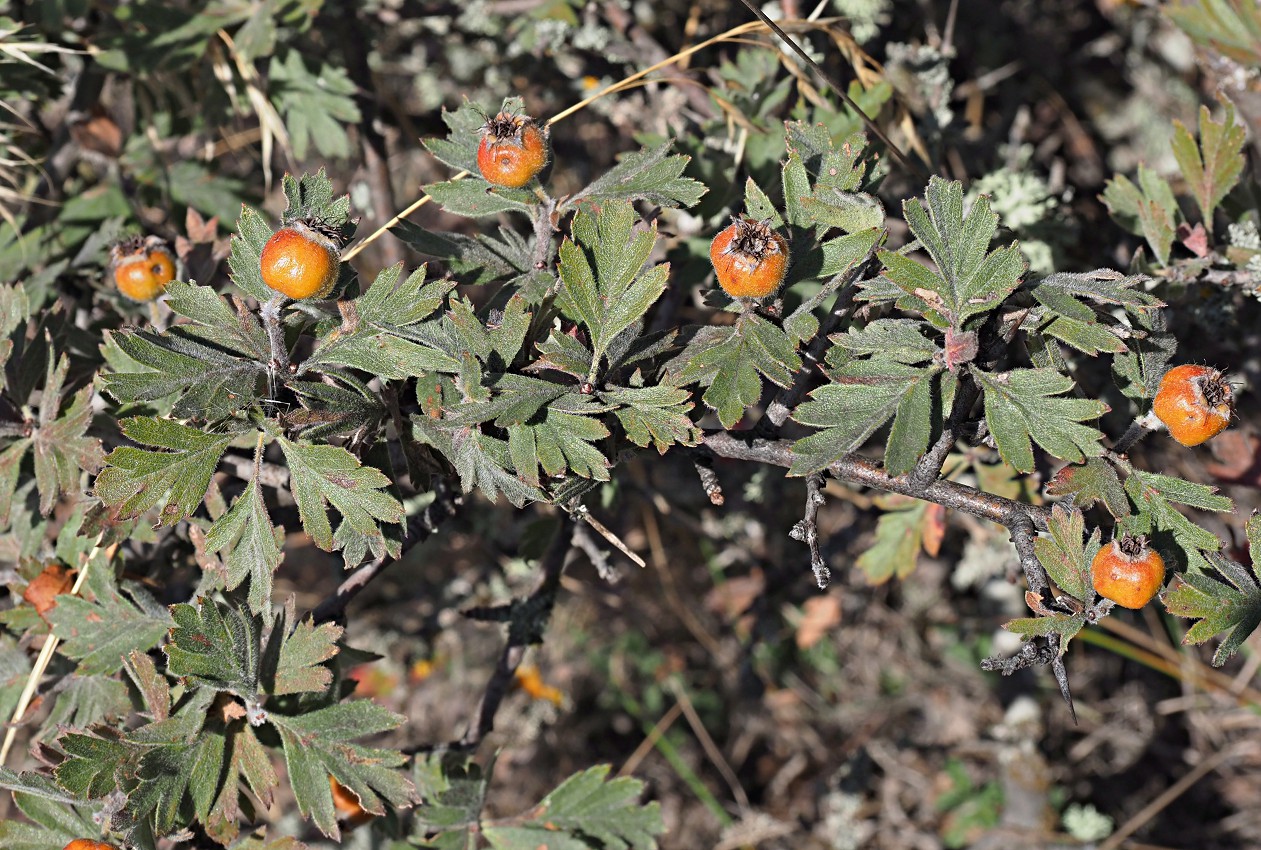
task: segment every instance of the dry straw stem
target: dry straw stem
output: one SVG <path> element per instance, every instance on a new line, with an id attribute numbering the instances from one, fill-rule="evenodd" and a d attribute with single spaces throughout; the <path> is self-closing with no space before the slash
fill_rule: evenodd
<path id="1" fill-rule="evenodd" d="M 257 69 L 239 53 L 231 36 L 226 30 L 220 30 L 217 34 L 224 43 L 235 64 L 237 71 L 245 83 L 249 100 L 259 118 L 262 135 L 262 156 L 261 160 L 265 181 L 265 187 L 270 188 L 272 180 L 271 163 L 273 142 L 278 141 L 287 158 L 292 159 L 291 145 L 284 123 L 264 92 Z M 222 77 L 222 69 L 216 66 L 216 73 Z"/>
<path id="2" fill-rule="evenodd" d="M 641 762 L 656 745 L 677 719 L 683 711 L 681 703 L 676 702 L 672 708 L 662 716 L 649 733 L 618 771 L 617 778 L 633 775 Z"/>
<path id="3" fill-rule="evenodd" d="M 9 723 L 3 743 L 0 747 L 0 768 L 4 765 L 17 733 L 18 725 L 34 697 L 39 682 L 47 668 L 59 643 L 59 639 L 50 631 L 31 671 Z M 100 551 L 100 545 L 104 531 L 97 538 L 85 559 L 69 595 L 77 595 L 86 579 L 91 563 Z M 112 557 L 118 545 L 114 544 L 108 550 L 106 560 Z"/>
<path id="4" fill-rule="evenodd" d="M 1112 617 L 1099 622 L 1101 628 L 1116 635 L 1121 641 L 1093 632 L 1083 632 L 1081 636 L 1090 642 L 1149 667 L 1174 679 L 1188 684 L 1203 692 L 1223 696 L 1255 709 L 1261 709 L 1261 692 L 1205 664 L 1177 647 L 1159 641 L 1131 625 Z"/>
<path id="5" fill-rule="evenodd" d="M 1128 837 L 1139 830 L 1207 774 L 1215 770 L 1235 755 L 1234 748 L 1220 750 L 1203 761 L 1125 823 L 1105 841 L 1098 845 L 1098 850 L 1118 850 Z"/>
<path id="6" fill-rule="evenodd" d="M 545 125 L 550 127 L 606 96 L 635 87 L 646 76 L 662 69 L 685 62 L 694 54 L 715 44 L 737 41 L 746 34 L 771 32 L 771 28 L 759 20 L 740 24 L 718 35 L 680 51 L 663 60 L 607 86 L 599 91 L 546 119 Z M 431 197 L 423 194 L 417 200 L 343 254 L 342 261 L 349 261 L 373 242 L 430 201 Z M 818 21 L 785 21 L 782 28 L 794 32 L 829 30 L 835 19 Z M 897 150 L 867 115 L 857 110 L 869 128 L 889 145 L 891 150 Z M 866 70 L 848 53 L 847 55 L 861 79 L 866 79 Z M 450 177 L 451 181 L 461 180 L 471 175 L 469 171 L 463 170 Z M 854 108 L 858 109 L 843 91 L 838 90 L 839 95 Z"/>

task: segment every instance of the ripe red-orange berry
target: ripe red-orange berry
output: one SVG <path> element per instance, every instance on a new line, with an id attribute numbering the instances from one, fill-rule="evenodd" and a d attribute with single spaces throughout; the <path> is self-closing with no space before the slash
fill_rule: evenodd
<path id="1" fill-rule="evenodd" d="M 548 160 L 547 130 L 527 116 L 517 116 L 502 112 L 489 120 L 482 128 L 482 137 L 477 150 L 477 164 L 482 177 L 494 185 L 510 188 L 519 188 L 525 185 L 543 169 Z"/>
<path id="2" fill-rule="evenodd" d="M 1207 366 L 1193 365 L 1182 365 L 1169 370 L 1163 377 L 1153 405 L 1153 412 L 1167 427 L 1171 436 L 1184 446 L 1197 446 L 1218 434 L 1228 426 L 1233 412 L 1233 390 L 1220 371 Z"/>
<path id="3" fill-rule="evenodd" d="M 720 286 L 732 298 L 761 298 L 774 293 L 782 284 L 786 274 L 789 256 L 788 243 L 784 236 L 774 231 L 768 222 L 742 218 L 733 220 L 732 224 L 720 232 L 711 243 L 710 255 Z"/>
<path id="4" fill-rule="evenodd" d="M 340 251 L 336 230 L 317 221 L 295 220 L 272 235 L 261 252 L 261 270 L 263 282 L 271 289 L 295 300 L 326 297 L 335 286 L 339 273 Z"/>
<path id="5" fill-rule="evenodd" d="M 119 850 L 113 845 L 85 838 L 72 839 L 62 850 Z"/>
<path id="6" fill-rule="evenodd" d="M 120 293 L 130 300 L 140 302 L 151 301 L 162 293 L 167 285 L 175 278 L 176 267 L 174 258 L 163 240 L 154 235 L 145 238 L 135 237 L 123 241 L 111 249 L 111 265 L 113 280 Z"/>
<path id="7" fill-rule="evenodd" d="M 1101 548 L 1094 558 L 1091 567 L 1092 586 L 1099 595 L 1125 608 L 1140 609 L 1152 600 L 1163 584 L 1165 572 L 1164 561 L 1158 553 L 1148 547 L 1146 538 L 1142 536 L 1124 535 Z"/>
<path id="8" fill-rule="evenodd" d="M 329 780 L 334 806 L 339 818 L 354 826 L 361 824 L 371 819 L 372 815 L 363 808 L 357 796 L 330 775 Z"/>

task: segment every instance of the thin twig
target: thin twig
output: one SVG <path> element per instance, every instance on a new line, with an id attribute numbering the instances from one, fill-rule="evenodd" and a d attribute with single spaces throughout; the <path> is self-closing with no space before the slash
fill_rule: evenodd
<path id="1" fill-rule="evenodd" d="M 831 574 L 820 552 L 817 516 L 819 509 L 825 502 L 823 494 L 824 479 L 822 475 L 816 473 L 806 477 L 807 495 L 803 518 L 795 524 L 790 534 L 791 538 L 807 544 L 810 555 L 811 567 L 815 577 L 816 583 L 820 590 L 826 589 L 830 582 Z"/>
<path id="2" fill-rule="evenodd" d="M 601 579 L 611 584 L 617 584 L 622 576 L 610 565 L 609 553 L 600 547 L 585 523 L 577 523 L 574 529 L 572 540 L 573 545 L 585 553 Z"/>
<path id="3" fill-rule="evenodd" d="M 315 623 L 343 620 L 346 608 L 352 600 L 389 567 L 401 560 L 411 549 L 425 541 L 441 527 L 442 523 L 456 514 L 463 503 L 460 495 L 450 493 L 446 485 L 438 484 L 436 498 L 421 511 L 409 519 L 399 558 L 383 556 L 358 568 L 339 585 L 335 592 L 320 603 L 309 613 Z"/>
<path id="4" fill-rule="evenodd" d="M 553 217 L 555 213 L 556 201 L 545 193 L 540 192 L 541 203 L 533 208 L 532 212 L 534 219 L 534 238 L 533 267 L 537 270 L 542 270 L 548 267 L 551 257 L 551 247 L 554 228 Z"/>
<path id="5" fill-rule="evenodd" d="M 924 487 L 936 480 L 940 475 L 946 459 L 956 444 L 963 431 L 963 427 L 980 393 L 975 381 L 969 378 L 961 381 L 956 391 L 952 409 L 937 440 L 919 460 L 909 475 L 911 483 L 916 486 Z"/>
<path id="6" fill-rule="evenodd" d="M 903 165 L 920 177 L 926 177 L 921 168 L 910 160 L 848 94 L 845 88 L 836 81 L 811 57 L 751 0 L 740 0 L 743 4 L 797 54 L 799 58 L 811 68 L 820 80 L 827 84 L 843 102 L 859 116 L 868 130 L 882 142 L 897 158 Z"/>
<path id="7" fill-rule="evenodd" d="M 703 490 L 710 503 L 715 506 L 722 506 L 726 502 L 721 483 L 713 467 L 713 454 L 703 449 L 699 449 L 689 453 L 698 476 Z"/>
<path id="8" fill-rule="evenodd" d="M 1060 690 L 1061 695 L 1068 708 L 1075 726 L 1078 722 L 1061 649 L 1063 638 L 1059 633 L 1052 633 L 1046 637 L 1045 641 L 1048 649 L 1055 653 L 1051 664 L 1052 671 Z"/>
<path id="9" fill-rule="evenodd" d="M 827 285 L 837 287 L 837 294 L 832 306 L 803 356 L 803 365 L 796 373 L 791 384 L 779 392 L 774 400 L 768 405 L 765 416 L 759 421 L 757 429 L 759 436 L 774 437 L 792 412 L 805 396 L 811 380 L 831 345 L 830 336 L 851 309 L 855 290 L 854 282 L 864 277 L 875 255 L 877 247 L 884 239 L 878 239 L 873 244 L 866 257 L 835 276 Z"/>
<path id="10" fill-rule="evenodd" d="M 1050 508 L 1018 502 L 949 480 L 938 480 L 924 488 L 912 487 L 907 475 L 891 476 L 876 463 L 859 457 L 847 456 L 829 465 L 826 470 L 833 478 L 887 492 L 897 493 L 935 503 L 1010 527 L 1023 516 L 1030 520 L 1034 528 L 1045 530 L 1051 514 Z M 702 443 L 719 457 L 752 461 L 788 468 L 792 466 L 796 456 L 791 451 L 791 441 L 755 439 L 746 442 L 726 431 L 706 434 Z"/>
<path id="11" fill-rule="evenodd" d="M 825 471 L 837 479 L 938 504 L 1003 525 L 1010 530 L 1030 590 L 1041 598 L 1049 589 L 1049 580 L 1034 551 L 1033 542 L 1037 530 L 1046 530 L 1051 509 L 1018 502 L 949 480 L 939 479 L 924 487 L 912 481 L 909 475 L 892 476 L 873 462 L 852 456 L 831 463 Z M 703 444 L 720 457 L 759 462 L 789 468 L 794 460 L 790 440 L 772 441 L 756 439 L 745 442 L 726 432 L 706 434 Z M 1053 634 L 1026 646 L 1016 658 L 1006 662 L 989 659 L 982 669 L 999 670 L 1007 674 L 1031 665 L 1050 663 L 1061 692 L 1076 723 L 1076 717 L 1066 672 L 1059 649 L 1061 636 Z"/>
<path id="12" fill-rule="evenodd" d="M 542 577 L 537 588 L 526 600 L 514 605 L 514 620 L 525 615 L 534 621 L 523 627 L 516 622 L 509 623 L 509 634 L 498 662 L 484 691 L 472 722 L 458 744 L 463 749 L 475 749 L 493 729 L 495 717 L 508 691 L 532 639 L 538 637 L 548 622 L 562 575 L 572 556 L 572 535 L 575 519 L 569 515 L 561 514 L 561 525 L 541 561 Z M 529 611 L 522 616 L 515 611 Z"/>
<path id="13" fill-rule="evenodd" d="M 566 509 L 573 518 L 583 521 L 629 559 L 642 569 L 646 567 L 646 563 L 640 555 L 634 551 L 618 536 L 592 515 L 588 507 L 584 504 L 575 504 Z"/>
<path id="14" fill-rule="evenodd" d="M 1035 666 L 1045 665 L 1051 663 L 1055 653 L 1051 647 L 1044 643 L 1037 643 L 1030 641 L 1022 644 L 1020 650 L 1014 655 L 1007 658 L 990 657 L 982 660 L 980 666 L 983 671 L 998 672 L 1005 676 L 1009 676 L 1020 670 Z"/>
<path id="15" fill-rule="evenodd" d="M 1011 541 L 1015 546 L 1029 589 L 1041 597 L 1049 590 L 1049 580 L 1045 571 L 1037 557 L 1034 542 L 1036 533 L 1032 519 L 1027 514 L 1013 515 L 1009 522 L 1004 524 L 1008 526 L 1011 536 Z"/>

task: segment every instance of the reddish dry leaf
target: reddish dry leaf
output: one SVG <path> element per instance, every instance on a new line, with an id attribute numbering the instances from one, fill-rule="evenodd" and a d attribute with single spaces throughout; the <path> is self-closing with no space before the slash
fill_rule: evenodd
<path id="1" fill-rule="evenodd" d="M 834 593 L 810 597 L 803 606 L 804 617 L 798 627 L 796 635 L 796 643 L 799 649 L 809 649 L 841 622 L 842 609 L 839 595 Z"/>
<path id="2" fill-rule="evenodd" d="M 69 123 L 69 134 L 83 149 L 97 153 L 112 159 L 118 158 L 122 151 L 123 143 L 123 133 L 117 122 L 109 115 L 101 104 L 92 104 L 90 111 L 86 117 L 77 117 Z"/>
<path id="3" fill-rule="evenodd" d="M 922 547 L 925 553 L 932 557 L 937 556 L 946 530 L 946 509 L 943 505 L 935 504 L 929 504 L 923 518 L 922 525 Z"/>
<path id="4" fill-rule="evenodd" d="M 238 719 L 245 718 L 247 713 L 243 705 L 235 699 L 225 693 L 221 693 L 217 696 L 213 710 L 225 724 Z"/>
<path id="5" fill-rule="evenodd" d="M 185 228 L 189 239 L 193 242 L 214 242 L 218 232 L 218 219 L 216 215 L 208 220 L 204 219 L 198 211 L 189 206 L 186 213 L 186 221 Z"/>
<path id="6" fill-rule="evenodd" d="M 1191 227 L 1184 223 L 1177 227 L 1177 237 L 1181 243 L 1196 256 L 1201 258 L 1207 256 L 1209 252 L 1208 238 L 1203 224 L 1199 223 Z"/>
<path id="7" fill-rule="evenodd" d="M 1223 432 L 1213 439 L 1210 445 L 1216 461 L 1205 463 L 1205 469 L 1220 481 L 1256 487 L 1261 486 L 1261 439 L 1244 428 L 1237 428 Z"/>
<path id="8" fill-rule="evenodd" d="M 956 333 L 949 327 L 946 332 L 944 353 L 946 366 L 952 372 L 957 371 L 958 366 L 968 363 L 975 359 L 979 349 L 979 338 L 975 331 L 968 331 L 961 333 Z"/>
<path id="9" fill-rule="evenodd" d="M 747 576 L 732 578 L 713 588 L 705 597 L 705 607 L 719 616 L 726 622 L 733 621 L 750 608 L 765 589 L 765 579 L 761 570 L 755 567 Z"/>
<path id="10" fill-rule="evenodd" d="M 348 822 L 352 827 L 370 820 L 372 815 L 363 808 L 358 797 L 330 775 L 329 780 L 334 806 L 339 818 Z"/>
<path id="11" fill-rule="evenodd" d="M 372 698 L 388 696 L 396 690 L 400 682 L 397 674 L 381 668 L 372 662 L 356 666 L 349 671 L 347 677 L 357 683 L 353 694 L 360 697 Z"/>
<path id="12" fill-rule="evenodd" d="M 45 566 L 43 571 L 30 582 L 23 593 L 23 600 L 34 606 L 38 614 L 43 618 L 56 604 L 56 596 L 71 591 L 76 571 L 68 570 L 59 563 L 50 563 Z"/>

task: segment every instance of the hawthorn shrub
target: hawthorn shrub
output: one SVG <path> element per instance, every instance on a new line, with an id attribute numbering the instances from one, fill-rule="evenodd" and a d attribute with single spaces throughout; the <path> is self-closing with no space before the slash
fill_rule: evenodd
<path id="1" fill-rule="evenodd" d="M 151 147 L 153 134 L 203 134 L 205 116 L 242 110 L 238 84 L 255 110 L 264 154 L 282 131 L 295 158 L 348 156 L 353 124 L 369 169 L 381 165 L 360 52 L 313 58 L 300 4 L 226 14 L 135 6 L 149 27 L 100 25 L 92 55 L 73 59 L 13 18 L 0 23 L 14 56 L 51 55 L 80 63 L 64 136 L 99 173 L 71 178 L 52 150 L 41 198 L 8 215 L 0 265 L 0 513 L 9 603 L 0 614 L 0 714 L 8 721 L 0 778 L 23 816 L 0 823 L 4 847 L 57 848 L 84 836 L 129 848 L 171 846 L 291 847 L 292 839 L 253 831 L 277 802 L 290 806 L 328 838 L 359 825 L 387 847 L 652 848 L 663 832 L 662 813 L 638 780 L 588 766 L 519 814 L 486 811 L 494 758 L 475 760 L 514 681 L 537 697 L 562 701 L 522 665 L 527 648 L 544 640 L 567 568 L 580 550 L 610 579 L 637 553 L 607 522 L 614 484 L 632 463 L 684 456 L 713 505 L 724 502 L 722 460 L 767 468 L 801 482 L 800 580 L 827 587 L 832 575 L 818 523 L 827 480 L 910 498 L 882 515 L 859 566 L 872 584 L 908 576 L 944 508 L 1006 527 L 1025 585 L 1029 614 L 1004 626 L 1024 639 L 1015 655 L 985 659 L 983 668 L 1004 674 L 1046 664 L 1072 712 L 1065 654 L 1072 639 L 1114 612 L 1091 568 L 1115 539 L 1168 572 L 1159 596 L 1167 611 L 1191 621 L 1187 643 L 1221 637 L 1212 661 L 1222 665 L 1261 623 L 1261 569 L 1235 560 L 1193 514 L 1235 510 L 1212 486 L 1137 465 L 1128 450 L 1160 428 L 1152 402 L 1179 355 L 1169 307 L 1194 309 L 1203 287 L 1253 298 L 1261 262 L 1254 188 L 1246 174 L 1246 131 L 1229 99 L 1173 132 L 1174 182 L 1144 166 L 1109 181 L 1101 200 L 1144 244 L 1126 269 L 1057 269 L 1054 240 L 1027 252 L 1005 232 L 990 196 L 920 168 L 886 136 L 894 90 L 849 39 L 857 82 L 832 100 L 750 47 L 714 74 L 729 108 L 763 126 L 743 162 L 721 173 L 702 156 L 709 127 L 677 140 L 650 137 L 608 167 L 554 192 L 548 170 L 513 189 L 478 176 L 487 116 L 526 116 L 522 99 L 478 99 L 442 113 L 448 133 L 423 144 L 450 177 L 422 188 L 447 230 L 395 218 L 364 234 L 359 209 L 322 169 L 282 177 L 283 212 L 234 205 L 243 188 L 191 155 Z M 354 693 L 371 656 L 343 641 L 361 590 L 449 523 L 494 502 L 543 517 L 519 551 L 534 567 L 534 590 L 504 603 L 465 608 L 467 617 L 503 625 L 504 649 L 460 739 L 400 748 L 372 742 L 408 719 Z M 784 284 L 765 298 L 729 298 L 707 270 L 709 243 L 733 215 L 762 223 L 788 248 Z M 210 73 L 202 117 L 155 109 L 172 126 L 128 136 L 96 104 L 101 88 L 156 70 Z M 301 219 L 344 248 L 334 289 L 293 301 L 264 284 L 261 255 L 275 231 Z M 138 227 L 172 235 L 180 272 L 156 302 L 135 305 L 111 289 L 107 249 Z M 1256 34 L 1261 18 L 1245 1 L 1173 8 L 1172 19 L 1217 58 L 1254 67 L 1260 55 L 1221 14 Z M 272 592 L 296 532 L 344 562 L 342 585 L 310 611 Z M 63 79 L 39 61 L 10 62 L 0 95 L 35 108 Z M 379 236 L 429 260 L 363 273 L 355 258 Z M 903 123 L 902 143 L 937 146 L 943 113 L 922 110 Z M 556 171 L 582 146 L 550 120 Z M 785 25 L 798 38 L 843 31 L 828 23 Z M 215 212 L 237 221 L 230 243 L 217 238 Z M 1246 524 L 1251 553 L 1261 556 L 1261 518 Z M 889 181 L 912 187 L 887 209 Z M 799 87 L 788 121 L 775 109 Z"/>

